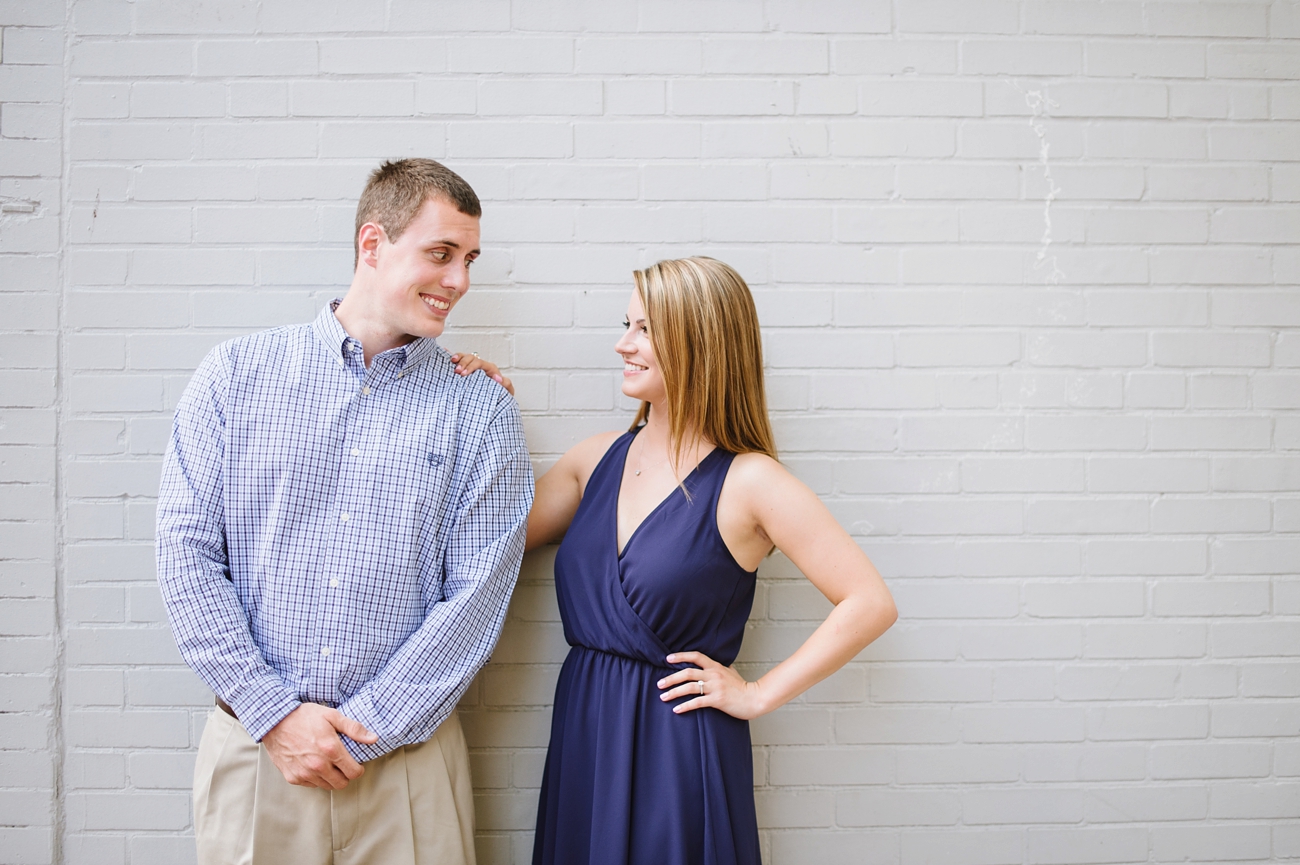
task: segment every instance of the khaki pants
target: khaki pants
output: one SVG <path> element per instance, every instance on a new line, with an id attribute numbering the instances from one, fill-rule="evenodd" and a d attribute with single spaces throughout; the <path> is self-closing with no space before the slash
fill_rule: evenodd
<path id="1" fill-rule="evenodd" d="M 288 784 L 260 745 L 252 740 L 238 721 L 217 708 L 208 718 L 197 754 L 194 788 L 196 842 L 201 865 L 474 865 L 474 815 L 467 749 L 458 716 L 454 712 L 429 741 L 401 748 L 365 764 L 365 773 L 339 792 Z"/>

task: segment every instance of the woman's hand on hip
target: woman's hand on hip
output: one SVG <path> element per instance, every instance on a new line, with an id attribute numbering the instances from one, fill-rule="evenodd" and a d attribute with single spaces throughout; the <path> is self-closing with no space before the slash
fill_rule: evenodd
<path id="1" fill-rule="evenodd" d="M 739 673 L 699 652 L 681 652 L 668 655 L 666 659 L 669 664 L 687 663 L 697 665 L 697 668 L 681 669 L 657 682 L 659 688 L 666 691 L 659 696 L 665 702 L 687 697 L 692 698 L 673 707 L 675 713 L 683 713 L 706 707 L 715 708 L 739 719 L 748 720 L 766 713 L 765 702 L 758 683 L 746 681 Z"/>

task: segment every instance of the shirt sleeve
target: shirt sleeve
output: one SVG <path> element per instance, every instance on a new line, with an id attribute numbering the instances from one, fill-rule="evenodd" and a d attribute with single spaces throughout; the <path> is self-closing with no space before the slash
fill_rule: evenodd
<path id="1" fill-rule="evenodd" d="M 477 453 L 462 455 L 472 467 L 459 499 L 445 550 L 442 600 L 432 604 L 421 626 L 407 638 L 376 676 L 338 707 L 342 713 L 357 720 L 380 738 L 376 744 L 366 746 L 344 737 L 344 744 L 358 761 L 372 760 L 400 746 L 428 740 L 450 713 L 490 654 L 500 634 L 523 555 L 527 518 L 533 496 L 533 475 L 517 405 L 504 393 Z"/>
<path id="2" fill-rule="evenodd" d="M 172 630 L 182 658 L 235 712 L 248 733 L 257 741 L 300 704 L 296 695 L 265 660 L 252 637 L 247 617 L 231 580 L 226 541 L 223 496 L 223 468 L 225 453 L 225 401 L 229 377 L 228 346 L 217 346 L 200 365 L 178 404 L 163 465 L 157 512 L 157 564 L 159 583 Z"/>

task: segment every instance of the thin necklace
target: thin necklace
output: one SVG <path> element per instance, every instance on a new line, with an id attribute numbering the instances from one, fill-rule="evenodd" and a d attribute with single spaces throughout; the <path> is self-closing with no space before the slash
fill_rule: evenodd
<path id="1" fill-rule="evenodd" d="M 634 470 L 634 475 L 639 477 L 642 473 L 645 446 L 644 441 L 638 438 L 635 443 L 642 445 L 641 446 L 638 451 L 638 455 L 637 466 Z"/>

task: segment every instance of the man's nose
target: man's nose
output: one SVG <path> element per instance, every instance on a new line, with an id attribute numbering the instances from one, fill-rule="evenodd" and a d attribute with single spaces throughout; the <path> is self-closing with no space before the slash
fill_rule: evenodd
<path id="1" fill-rule="evenodd" d="M 443 276 L 441 283 L 443 287 L 456 291 L 458 293 L 463 293 L 468 290 L 470 282 L 468 267 L 451 267 Z"/>

